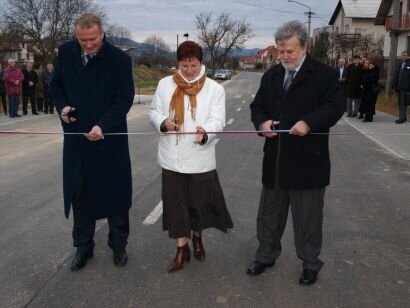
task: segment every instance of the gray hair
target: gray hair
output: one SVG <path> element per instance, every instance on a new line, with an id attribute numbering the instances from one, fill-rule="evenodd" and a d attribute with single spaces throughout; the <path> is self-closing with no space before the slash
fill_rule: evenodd
<path id="1" fill-rule="evenodd" d="M 11 62 L 15 62 L 17 61 L 13 58 L 9 58 L 8 60 L 8 64 L 10 64 Z"/>
<path id="2" fill-rule="evenodd" d="M 295 20 L 286 23 L 277 29 L 275 36 L 276 41 L 285 41 L 295 36 L 298 40 L 302 48 L 306 45 L 308 37 L 307 30 L 304 24 L 299 21 Z"/>

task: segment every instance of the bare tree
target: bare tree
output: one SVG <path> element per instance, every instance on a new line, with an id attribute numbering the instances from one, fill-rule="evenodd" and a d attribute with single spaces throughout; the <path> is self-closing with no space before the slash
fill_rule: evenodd
<path id="1" fill-rule="evenodd" d="M 131 32 L 126 28 L 125 27 L 115 23 L 110 25 L 109 25 L 106 31 L 105 31 L 108 38 L 111 42 L 121 44 L 123 39 L 131 39 Z"/>
<path id="2" fill-rule="evenodd" d="M 105 14 L 102 8 L 91 1 L 93 0 L 8 0 L 3 15 L 3 19 L 10 29 L 19 29 L 23 38 L 36 45 L 43 57 L 44 61 L 51 60 L 54 56 L 54 51 L 60 42 L 73 38 L 74 32 L 74 20 L 81 14 L 85 12 L 92 12 L 98 15 L 104 19 Z"/>
<path id="3" fill-rule="evenodd" d="M 239 20 L 235 20 L 227 13 L 222 13 L 214 19 L 211 12 L 206 13 L 201 13 L 197 15 L 195 21 L 197 29 L 199 33 L 198 37 L 200 41 L 206 49 L 210 57 L 210 68 L 213 70 L 222 66 L 227 58 L 227 56 L 232 49 L 239 48 L 237 49 L 243 48 L 247 40 L 253 36 L 253 34 L 250 26 L 245 19 Z"/>
<path id="4" fill-rule="evenodd" d="M 144 43 L 152 46 L 155 47 L 156 51 L 162 52 L 161 51 L 169 52 L 170 50 L 170 48 L 161 37 L 154 35 L 147 37 L 144 42 Z"/>

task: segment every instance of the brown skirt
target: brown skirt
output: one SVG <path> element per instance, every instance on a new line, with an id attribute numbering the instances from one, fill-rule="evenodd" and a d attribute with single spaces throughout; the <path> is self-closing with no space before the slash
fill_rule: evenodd
<path id="1" fill-rule="evenodd" d="M 185 174 L 163 169 L 162 172 L 162 190 L 163 212 L 163 231 L 168 230 L 169 237 L 175 239 L 183 237 L 191 238 L 191 231 L 195 231 L 200 232 L 205 229 L 212 227 L 220 230 L 226 233 L 228 228 L 233 228 L 233 224 L 225 202 L 223 193 L 216 170 L 208 172 L 195 174 Z"/>

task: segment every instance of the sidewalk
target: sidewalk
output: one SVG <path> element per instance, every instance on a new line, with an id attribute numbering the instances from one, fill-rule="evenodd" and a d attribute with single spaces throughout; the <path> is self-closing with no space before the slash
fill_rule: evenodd
<path id="1" fill-rule="evenodd" d="M 344 115 L 341 120 L 344 121 L 364 135 L 378 144 L 390 153 L 409 164 L 410 163 L 410 122 L 399 124 L 394 123 L 396 117 L 376 110 L 376 114 L 374 117 L 373 122 L 364 123 L 361 119 L 355 118 L 349 118 Z M 408 136 L 403 136 L 402 134 L 409 134 Z M 397 135 L 391 135 L 393 134 L 399 134 Z"/>

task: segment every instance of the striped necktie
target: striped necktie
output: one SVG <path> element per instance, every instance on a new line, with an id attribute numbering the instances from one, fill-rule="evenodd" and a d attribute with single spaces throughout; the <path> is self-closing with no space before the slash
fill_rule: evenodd
<path id="1" fill-rule="evenodd" d="M 288 71 L 287 77 L 286 77 L 283 88 L 285 93 L 287 92 L 293 80 L 294 76 L 296 72 L 296 70 L 290 70 L 292 71 Z"/>

